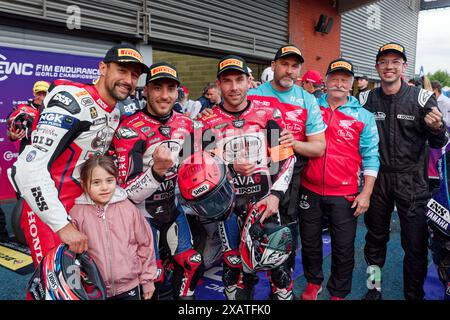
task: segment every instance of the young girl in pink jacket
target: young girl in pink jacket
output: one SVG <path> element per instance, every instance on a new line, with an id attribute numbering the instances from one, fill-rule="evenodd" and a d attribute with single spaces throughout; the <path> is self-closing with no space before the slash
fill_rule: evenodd
<path id="1" fill-rule="evenodd" d="M 115 183 L 118 176 L 118 170 L 112 158 L 107 156 L 95 155 L 84 163 L 80 171 L 80 178 L 84 194 L 77 198 L 70 214 L 72 221 L 79 231 L 87 235 L 88 239 L 88 252 L 96 262 L 106 286 L 108 299 L 137 300 L 141 299 L 141 286 L 144 299 L 150 299 L 154 291 L 154 280 L 156 276 L 156 264 L 151 229 L 141 213 L 127 198 L 126 192 Z"/>

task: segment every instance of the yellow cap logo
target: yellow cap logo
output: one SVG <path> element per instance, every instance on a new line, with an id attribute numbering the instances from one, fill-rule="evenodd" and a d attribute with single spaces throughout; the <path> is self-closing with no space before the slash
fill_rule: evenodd
<path id="1" fill-rule="evenodd" d="M 166 66 L 160 66 L 153 68 L 151 71 L 151 75 L 152 77 L 160 73 L 167 73 L 177 78 L 177 73 L 173 68 Z"/>
<path id="2" fill-rule="evenodd" d="M 288 47 L 283 47 L 281 51 L 282 51 L 282 54 L 289 53 L 295 53 L 301 56 L 302 55 L 299 49 L 293 46 L 286 46 Z"/>
<path id="3" fill-rule="evenodd" d="M 404 49 L 400 45 L 394 44 L 388 44 L 384 46 L 380 49 L 380 52 L 387 50 L 396 50 L 403 53 Z"/>
<path id="4" fill-rule="evenodd" d="M 241 68 L 243 68 L 243 62 L 237 59 L 230 58 L 225 60 L 220 63 L 219 68 L 221 70 L 226 67 L 229 66 L 237 66 Z"/>
<path id="5" fill-rule="evenodd" d="M 143 63 L 143 59 L 141 55 L 135 50 L 131 49 L 119 49 L 118 56 L 121 57 L 125 56 L 128 57 L 132 57 L 138 60 L 142 63 Z"/>
<path id="6" fill-rule="evenodd" d="M 338 68 L 344 68 L 350 71 L 352 71 L 352 66 L 348 63 L 344 61 L 338 61 L 331 64 L 330 70 L 332 70 Z"/>

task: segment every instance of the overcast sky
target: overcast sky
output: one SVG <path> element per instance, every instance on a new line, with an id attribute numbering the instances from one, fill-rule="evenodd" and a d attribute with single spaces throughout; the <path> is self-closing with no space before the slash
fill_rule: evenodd
<path id="1" fill-rule="evenodd" d="M 421 66 L 423 65 L 425 73 L 434 72 L 440 69 L 447 70 L 450 74 L 450 8 L 449 8 L 424 11 L 421 11 L 419 15 L 418 36 L 416 58 L 416 74 L 418 74 Z"/>

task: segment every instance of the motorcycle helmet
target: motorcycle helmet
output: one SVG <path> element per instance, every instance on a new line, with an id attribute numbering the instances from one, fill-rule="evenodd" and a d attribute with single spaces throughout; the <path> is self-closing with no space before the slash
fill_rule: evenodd
<path id="1" fill-rule="evenodd" d="M 292 250 L 292 246 L 293 242 L 291 230 L 288 226 L 284 226 L 269 222 L 263 224 L 259 221 L 266 207 L 258 209 L 254 203 L 250 203 L 248 211 L 248 214 L 243 226 L 239 248 L 240 250 L 244 271 L 250 273 L 265 270 L 269 270 L 279 266 L 287 260 Z"/>
<path id="2" fill-rule="evenodd" d="M 264 69 L 261 75 L 261 82 L 263 83 L 272 81 L 274 77 L 274 73 L 271 67 L 268 67 Z"/>
<path id="3" fill-rule="evenodd" d="M 99 271 L 93 259 L 86 253 L 78 255 L 69 250 L 67 244 L 61 244 L 48 253 L 39 264 L 28 283 L 27 290 L 28 297 L 35 300 L 106 300 L 106 288 Z"/>
<path id="4" fill-rule="evenodd" d="M 227 177 L 226 167 L 223 161 L 218 157 L 205 152 L 198 152 L 193 154 L 182 162 L 178 171 L 178 182 L 180 193 L 180 203 L 191 208 L 202 220 L 215 221 L 226 220 L 232 211 L 234 206 L 235 194 L 234 189 Z"/>
<path id="5" fill-rule="evenodd" d="M 32 130 L 32 126 L 35 119 L 38 114 L 38 111 L 32 107 L 27 105 L 20 105 L 10 116 L 8 120 L 8 126 L 12 128 L 12 130 L 16 131 L 18 129 L 24 130 L 28 139 L 30 138 Z"/>

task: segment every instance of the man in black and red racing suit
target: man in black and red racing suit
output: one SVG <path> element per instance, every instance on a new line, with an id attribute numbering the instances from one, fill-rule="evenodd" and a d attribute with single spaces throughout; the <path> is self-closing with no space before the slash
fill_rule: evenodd
<path id="1" fill-rule="evenodd" d="M 213 152 L 224 160 L 233 176 L 233 181 L 236 192 L 236 202 L 234 213 L 226 220 L 219 223 L 219 233 L 221 237 L 224 254 L 223 273 L 222 277 L 225 288 L 225 294 L 228 300 L 252 299 L 252 288 L 255 283 L 255 275 L 244 273 L 240 254 L 238 249 L 240 238 L 240 229 L 245 218 L 247 205 L 252 201 L 257 202 L 257 206 L 266 206 L 261 222 L 268 218 L 279 223 L 284 223 L 283 218 L 278 215 L 278 204 L 288 187 L 292 175 L 295 158 L 291 147 L 286 148 L 279 144 L 280 134 L 284 125 L 280 111 L 271 104 L 252 102 L 247 99 L 247 90 L 249 83 L 249 76 L 245 60 L 237 56 L 226 56 L 219 63 L 217 84 L 220 88 L 224 99 L 223 104 L 214 107 L 211 114 L 205 115 L 199 119 L 203 126 L 203 132 L 202 143 L 205 150 Z M 285 300 L 293 298 L 292 292 L 293 284 L 291 276 L 286 267 L 283 265 L 270 270 L 270 279 L 273 299 Z"/>
<path id="2" fill-rule="evenodd" d="M 68 244 L 72 251 L 79 253 L 87 250 L 88 244 L 87 237 L 78 231 L 70 222 L 68 214 L 76 199 L 81 193 L 79 170 L 84 161 L 94 154 L 104 154 L 108 149 L 114 133 L 119 123 L 119 110 L 114 109 L 117 101 L 125 99 L 136 86 L 140 73 L 148 71 L 141 55 L 132 45 L 116 45 L 108 51 L 103 61 L 99 63 L 100 78 L 95 86 L 61 80 L 56 80 L 52 85 L 44 101 L 44 107 L 39 116 L 36 127 L 31 136 L 31 144 L 26 146 L 8 173 L 16 192 L 25 199 L 22 211 L 21 226 L 31 250 L 33 260 L 36 266 L 50 250 L 61 242 Z"/>
<path id="3" fill-rule="evenodd" d="M 196 285 L 202 272 L 202 256 L 192 248 L 192 239 L 185 213 L 177 208 L 175 193 L 179 156 L 185 156 L 182 152 L 189 150 L 193 142 L 193 121 L 189 118 L 172 110 L 178 96 L 177 89 L 180 83 L 176 68 L 168 63 L 162 62 L 151 65 L 147 81 L 147 107 L 124 120 L 120 125 L 114 137 L 112 146 L 119 160 L 119 182 L 126 191 L 130 200 L 134 202 L 145 216 L 150 224 L 154 235 L 155 251 L 157 259 L 158 277 L 155 281 L 160 288 L 164 280 L 164 271 L 160 249 L 164 248 L 169 250 L 174 262 L 173 288 L 174 299 L 193 299 Z M 167 154 L 172 158 L 165 171 L 157 172 L 152 162 L 157 154 Z M 150 181 L 158 181 L 159 188 L 155 190 L 147 187 Z"/>

